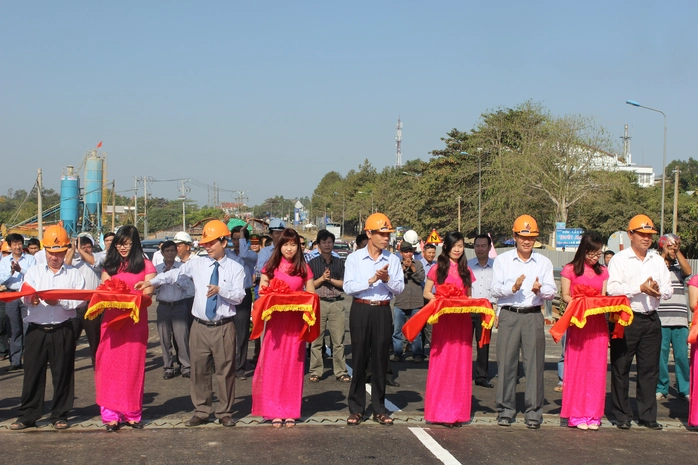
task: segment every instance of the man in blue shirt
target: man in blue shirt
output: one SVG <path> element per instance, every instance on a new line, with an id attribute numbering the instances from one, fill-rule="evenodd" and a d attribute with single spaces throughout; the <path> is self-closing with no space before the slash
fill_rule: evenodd
<path id="1" fill-rule="evenodd" d="M 495 306 L 496 302 L 491 293 L 494 260 L 489 258 L 489 252 L 491 245 L 491 238 L 486 234 L 479 234 L 474 240 L 474 251 L 476 256 L 468 261 L 468 266 L 475 277 L 471 291 L 473 298 L 486 298 Z M 476 367 L 474 381 L 476 385 L 487 388 L 492 388 L 495 386 L 487 380 L 488 373 L 489 343 L 477 348 L 477 354 Z M 480 340 L 482 332 L 482 323 L 481 314 L 477 313 L 471 313 L 472 323 L 476 340 Z"/>
<path id="2" fill-rule="evenodd" d="M 6 287 L 8 292 L 16 292 L 20 290 L 24 280 L 24 276 L 29 268 L 35 265 L 35 260 L 33 256 L 23 251 L 24 239 L 22 235 L 14 233 L 6 236 L 6 241 L 10 248 L 11 254 L 3 258 L 0 262 L 0 283 Z M 27 308 L 22 299 L 17 299 L 6 304 L 6 314 L 10 323 L 9 350 L 10 366 L 7 371 L 22 370 L 22 358 L 24 347 L 25 324 L 24 319 L 27 315 Z"/>
<path id="3" fill-rule="evenodd" d="M 397 257 L 386 250 L 390 240 L 390 233 L 395 232 L 389 220 L 383 213 L 374 213 L 367 218 L 364 229 L 367 233 L 369 240 L 367 246 L 349 255 L 345 267 L 344 290 L 346 294 L 354 296 L 350 312 L 350 332 L 354 373 L 349 390 L 348 401 L 350 415 L 346 422 L 350 425 L 358 425 L 363 419 L 366 401 L 366 373 L 370 359 L 372 364 L 371 391 L 374 420 L 384 425 L 392 425 L 393 421 L 385 407 L 385 390 L 389 358 L 389 348 L 392 338 L 392 318 L 390 301 L 393 296 L 401 293 L 404 288 L 404 275 L 400 261 Z"/>

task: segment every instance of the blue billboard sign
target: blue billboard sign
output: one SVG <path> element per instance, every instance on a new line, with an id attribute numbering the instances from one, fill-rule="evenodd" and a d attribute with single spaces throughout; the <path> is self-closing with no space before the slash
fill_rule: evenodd
<path id="1" fill-rule="evenodd" d="M 584 232 L 584 230 L 580 228 L 567 228 L 563 229 L 556 229 L 556 247 L 571 247 L 575 248 L 578 247 L 581 240 L 581 237 Z"/>

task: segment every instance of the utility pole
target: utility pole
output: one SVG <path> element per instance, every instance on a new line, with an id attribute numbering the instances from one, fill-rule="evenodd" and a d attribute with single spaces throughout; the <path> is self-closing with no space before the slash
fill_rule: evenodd
<path id="1" fill-rule="evenodd" d="M 678 210 L 679 176 L 680 171 L 679 171 L 678 167 L 674 169 L 675 178 L 674 197 L 673 216 L 672 231 L 675 236 L 677 234 Z"/>
<path id="2" fill-rule="evenodd" d="M 116 204 L 115 195 L 115 181 L 113 181 L 112 184 L 112 221 L 111 231 L 112 233 L 115 229 L 115 208 Z"/>
<path id="3" fill-rule="evenodd" d="M 143 221 L 144 227 L 144 239 L 147 239 L 148 235 L 148 230 L 147 209 L 147 185 L 148 179 L 144 175 L 143 179 L 144 189 L 144 217 Z"/>
<path id="4" fill-rule="evenodd" d="M 185 207 L 186 197 L 186 193 L 190 191 L 190 188 L 186 187 L 185 182 L 188 180 L 184 179 L 181 179 L 181 187 L 179 188 L 180 192 L 179 200 L 182 200 L 182 230 L 186 232 L 186 212 Z"/>
<path id="5" fill-rule="evenodd" d="M 138 217 L 138 208 L 137 204 L 138 194 L 138 178 L 134 176 L 134 218 L 133 224 L 137 229 Z"/>
<path id="6" fill-rule="evenodd" d="M 38 169 L 37 185 L 38 217 L 38 222 L 37 227 L 38 231 L 37 235 L 39 240 L 41 241 L 43 237 L 43 213 L 42 190 L 42 169 Z"/>

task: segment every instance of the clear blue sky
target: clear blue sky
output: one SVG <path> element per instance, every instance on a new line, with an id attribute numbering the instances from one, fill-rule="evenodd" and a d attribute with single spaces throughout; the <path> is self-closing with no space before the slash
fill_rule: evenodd
<path id="1" fill-rule="evenodd" d="M 189 177 L 227 189 L 248 191 L 250 205 L 277 194 L 292 197 L 310 195 L 323 175 L 332 169 L 344 174 L 368 158 L 378 170 L 395 163 L 395 124 L 399 115 L 403 121 L 403 161 L 429 158 L 428 152 L 443 146 L 439 138 L 452 128 L 471 130 L 482 112 L 532 99 L 559 115 L 577 113 L 592 116 L 619 138 L 626 123 L 630 125 L 634 162 L 652 165 L 661 173 L 662 115 L 625 105 L 626 98 L 663 110 L 668 116 L 668 160 L 698 157 L 695 126 L 698 103 L 698 56 L 695 29 L 698 7 L 691 1 L 585 2 L 459 2 L 402 1 L 342 2 L 39 1 L 3 3 L 0 27 L 0 153 L 5 167 L 1 189 L 30 189 L 41 167 L 46 187 L 58 189 L 63 166 L 79 165 L 85 152 L 101 140 L 109 157 L 109 180 L 115 179 L 120 193 L 132 188 L 134 175 L 165 179 Z M 178 196 L 175 183 L 154 184 L 154 195 L 170 198 Z M 191 198 L 206 203 L 207 191 L 192 186 Z M 222 192 L 221 201 L 232 201 L 231 194 Z"/>

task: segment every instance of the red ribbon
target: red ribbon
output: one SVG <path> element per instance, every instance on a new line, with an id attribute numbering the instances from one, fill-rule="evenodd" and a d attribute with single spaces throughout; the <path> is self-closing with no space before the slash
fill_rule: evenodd
<path id="1" fill-rule="evenodd" d="M 482 317 L 482 325 L 483 329 L 480 341 L 478 342 L 479 348 L 490 343 L 491 331 L 494 321 L 495 313 L 488 299 L 476 299 L 464 297 L 463 290 L 450 283 L 445 283 L 437 286 L 435 298 L 409 319 L 401 330 L 409 342 L 414 340 L 431 318 L 434 324 L 438 323 L 438 317 L 443 314 L 454 313 L 480 313 Z"/>
<path id="2" fill-rule="evenodd" d="M 264 328 L 264 322 L 272 318 L 272 313 L 279 311 L 293 311 L 302 312 L 302 317 L 305 323 L 299 337 L 310 344 L 319 337 L 320 333 L 318 321 L 320 317 L 320 309 L 319 298 L 317 294 L 300 291 L 291 291 L 286 282 L 273 278 L 268 285 L 260 288 L 260 297 L 254 302 L 252 314 L 253 328 L 250 339 L 256 339 L 261 336 Z"/>
<path id="3" fill-rule="evenodd" d="M 613 339 L 624 338 L 624 327 L 630 325 L 633 319 L 633 313 L 628 298 L 624 296 L 600 296 L 600 291 L 592 287 L 576 283 L 573 287 L 573 297 L 561 318 L 548 330 L 557 344 L 568 328 L 573 325 L 582 328 L 586 325 L 587 316 L 609 313 L 609 321 L 616 323 L 612 335 Z"/>

